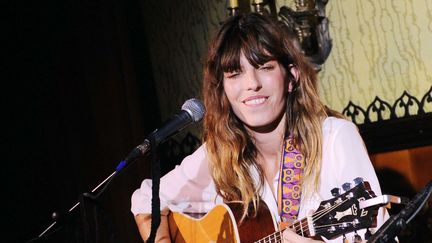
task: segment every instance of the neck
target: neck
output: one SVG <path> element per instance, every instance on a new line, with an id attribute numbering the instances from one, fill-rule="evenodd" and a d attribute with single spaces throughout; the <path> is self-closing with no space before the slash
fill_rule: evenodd
<path id="1" fill-rule="evenodd" d="M 255 144 L 261 156 L 265 158 L 274 157 L 279 157 L 284 140 L 285 134 L 285 120 L 286 115 L 284 113 L 274 128 L 274 129 L 263 131 L 258 130 L 250 129 L 249 130 L 254 138 Z"/>

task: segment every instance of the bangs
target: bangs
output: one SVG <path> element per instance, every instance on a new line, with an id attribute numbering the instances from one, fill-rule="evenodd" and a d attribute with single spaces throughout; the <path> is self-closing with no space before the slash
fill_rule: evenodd
<path id="1" fill-rule="evenodd" d="M 227 35 L 224 41 L 224 45 L 220 47 L 219 53 L 221 53 L 220 60 L 220 66 L 222 71 L 225 72 L 241 71 L 240 58 L 242 52 L 250 64 L 256 68 L 264 64 L 269 61 L 277 59 L 274 55 L 271 55 L 271 53 L 275 53 L 270 46 L 265 46 L 265 41 L 261 40 L 258 33 L 255 33 L 246 31 L 242 31 L 238 30 L 232 32 L 238 32 Z"/>

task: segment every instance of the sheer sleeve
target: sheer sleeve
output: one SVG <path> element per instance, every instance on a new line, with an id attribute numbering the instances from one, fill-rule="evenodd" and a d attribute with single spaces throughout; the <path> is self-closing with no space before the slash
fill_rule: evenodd
<path id="1" fill-rule="evenodd" d="M 181 164 L 161 178 L 159 195 L 160 195 L 161 212 L 164 213 L 168 210 L 180 212 L 201 213 L 206 212 L 214 206 L 217 201 L 217 195 L 211 177 L 206 156 L 205 146 L 204 144 L 191 155 L 185 157 Z M 142 213 L 151 213 L 152 181 L 146 178 L 142 183 L 139 189 L 134 192 L 131 199 L 131 210 L 134 215 Z"/>

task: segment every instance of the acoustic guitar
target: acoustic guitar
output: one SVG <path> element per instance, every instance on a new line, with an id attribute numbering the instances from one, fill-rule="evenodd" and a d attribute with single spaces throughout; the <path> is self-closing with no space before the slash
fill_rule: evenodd
<path id="1" fill-rule="evenodd" d="M 268 208 L 263 201 L 261 201 L 257 216 L 245 219 L 240 223 L 242 208 L 241 204 L 237 203 L 220 204 L 214 207 L 210 212 L 199 218 L 184 214 L 171 212 L 168 217 L 168 221 L 170 232 L 172 242 L 178 243 L 189 242 L 195 243 L 224 242 L 236 243 L 263 242 L 281 242 L 283 229 L 279 231 Z M 365 201 L 376 197 L 368 182 L 364 181 L 360 178 L 356 178 L 353 182 L 357 185 L 350 189 L 346 187 L 348 183 L 344 184 L 345 193 L 341 194 L 337 193 L 338 190 L 333 189 L 332 194 L 336 197 L 321 202 L 317 210 L 311 215 L 295 222 L 287 226 L 298 234 L 307 237 L 317 237 L 322 236 L 328 239 L 333 239 L 343 234 L 365 228 L 376 227 L 376 217 L 378 209 L 381 205 L 377 203 L 373 204 L 369 203 L 365 203 Z"/>

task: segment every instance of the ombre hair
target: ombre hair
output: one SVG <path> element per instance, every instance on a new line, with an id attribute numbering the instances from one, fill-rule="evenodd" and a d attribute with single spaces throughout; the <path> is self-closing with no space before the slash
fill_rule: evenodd
<path id="1" fill-rule="evenodd" d="M 206 147 L 213 179 L 218 193 L 227 201 L 238 201 L 243 203 L 243 218 L 250 213 L 248 209 L 251 205 L 255 216 L 259 201 L 259 192 L 264 183 L 264 178 L 262 170 L 256 160 L 258 152 L 253 139 L 249 134 L 242 123 L 233 112 L 223 88 L 223 72 L 241 71 L 240 58 L 242 52 L 250 64 L 256 68 L 271 60 L 276 60 L 287 70 L 285 79 L 292 87 L 286 98 L 286 135 L 290 134 L 305 157 L 306 163 L 303 178 L 303 196 L 318 189 L 322 150 L 322 123 L 329 111 L 320 100 L 317 89 L 317 79 L 316 72 L 296 45 L 287 28 L 282 24 L 268 17 L 253 13 L 231 17 L 224 22 L 210 43 L 204 70 L 203 90 L 204 102 L 207 110 L 204 119 L 203 137 Z M 255 167 L 259 177 L 259 183 L 255 182 L 254 177 L 251 173 L 251 167 Z M 290 72 L 290 68 L 297 68 L 299 75 L 297 81 Z"/>

